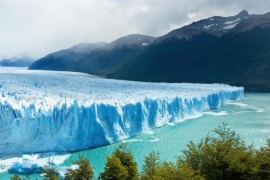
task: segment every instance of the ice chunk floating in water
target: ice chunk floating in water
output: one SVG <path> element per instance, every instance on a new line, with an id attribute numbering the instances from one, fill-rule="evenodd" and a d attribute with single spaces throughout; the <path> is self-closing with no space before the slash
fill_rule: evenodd
<path id="1" fill-rule="evenodd" d="M 73 151 L 96 147 L 116 142 L 166 124 L 175 122 L 199 115 L 203 112 L 207 111 L 211 109 L 215 109 L 228 100 L 234 100 L 243 97 L 243 88 L 235 87 L 219 84 L 199 84 L 177 83 L 173 84 L 165 83 L 147 83 L 104 79 L 100 78 L 94 78 L 86 74 L 65 72 L 36 71 L 20 70 L 14 71 L 0 70 L 0 154 L 11 153 L 25 153 L 55 151 Z"/>

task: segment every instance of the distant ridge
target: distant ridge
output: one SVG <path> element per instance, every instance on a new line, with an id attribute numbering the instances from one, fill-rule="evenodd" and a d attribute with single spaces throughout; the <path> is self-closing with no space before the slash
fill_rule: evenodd
<path id="1" fill-rule="evenodd" d="M 136 34 L 126 36 L 122 37 L 110 43 L 100 43 L 92 44 L 82 43 L 74 46 L 68 49 L 62 50 L 48 55 L 38 60 L 29 67 L 29 69 L 52 70 L 66 71 L 70 71 L 83 72 L 98 75 L 104 75 L 114 71 L 121 65 L 126 62 L 131 58 L 138 54 L 155 40 L 157 38 L 144 35 Z"/>
<path id="2" fill-rule="evenodd" d="M 236 15 L 228 17 L 215 16 L 192 23 L 189 25 L 176 29 L 158 38 L 143 35 L 135 34 L 122 37 L 110 43 L 101 45 L 87 53 L 83 53 L 73 48 L 68 49 L 53 53 L 40 59 L 31 65 L 29 69 L 64 70 L 83 72 L 112 78 L 129 80 L 159 82 L 183 82 L 206 83 L 226 83 L 231 85 L 244 86 L 247 91 L 262 92 L 270 92 L 270 13 L 259 15 L 250 14 L 245 9 Z M 84 48 L 84 44 L 81 44 L 78 49 Z"/>
<path id="3" fill-rule="evenodd" d="M 220 17 L 216 16 L 196 22 L 184 27 L 174 30 L 158 39 L 141 54 L 133 58 L 114 72 L 107 75 L 107 77 L 112 78 L 141 81 L 162 82 L 184 82 L 207 83 L 226 83 L 231 85 L 244 86 L 246 91 L 259 92 L 270 92 L 270 13 L 259 15 L 249 15 L 247 11 L 243 11 L 235 16 L 227 17 Z"/>
<path id="4" fill-rule="evenodd" d="M 28 67 L 32 64 L 34 60 L 31 58 L 25 55 L 17 55 L 19 56 L 15 56 L 10 58 L 5 58 L 0 60 L 0 66 L 13 67 Z"/>

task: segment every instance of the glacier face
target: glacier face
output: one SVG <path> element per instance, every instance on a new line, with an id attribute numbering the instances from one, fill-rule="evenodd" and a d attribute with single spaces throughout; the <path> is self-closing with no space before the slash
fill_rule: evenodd
<path id="1" fill-rule="evenodd" d="M 243 96 L 244 89 L 240 87 L 234 87 L 227 85 L 220 84 L 156 83 L 147 83 L 104 79 L 91 76 L 83 73 L 65 72 L 35 71 L 8 69 L 0 69 L 0 154 L 27 153 L 56 151 L 73 151 L 96 147 L 116 142 L 139 134 L 172 122 L 180 121 L 200 114 L 211 109 L 216 109 L 222 104 L 229 100 L 235 100 Z"/>

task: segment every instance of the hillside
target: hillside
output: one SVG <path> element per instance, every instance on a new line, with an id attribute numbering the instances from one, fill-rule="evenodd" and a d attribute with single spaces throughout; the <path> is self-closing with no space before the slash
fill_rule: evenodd
<path id="1" fill-rule="evenodd" d="M 225 32 L 219 33 L 212 31 L 202 30 L 212 20 L 216 17 L 209 18 L 208 21 L 204 20 L 198 22 L 171 32 L 155 41 L 150 47 L 141 54 L 129 61 L 116 71 L 107 75 L 110 78 L 143 81 L 166 82 L 185 82 L 208 83 L 227 83 L 233 85 L 239 85 L 244 86 L 247 91 L 270 92 L 270 13 L 262 15 L 253 15 L 247 16 L 245 10 L 237 15 L 244 15 L 244 19 L 237 17 L 233 17 L 239 22 Z M 197 29 L 195 33 L 190 29 Z M 225 20 L 224 24 L 229 22 Z M 201 30 L 197 27 L 202 27 Z"/>
<path id="2" fill-rule="evenodd" d="M 51 53 L 40 59 L 39 59 L 32 64 L 29 68 L 29 69 L 42 70 L 49 70 L 68 71 L 73 71 L 73 68 L 77 65 L 79 60 L 84 56 L 94 50 L 102 46 L 106 45 L 106 43 L 80 43 L 70 48 Z"/>
<path id="3" fill-rule="evenodd" d="M 50 54 L 38 60 L 31 65 L 29 69 L 44 70 L 72 71 L 90 73 L 90 74 L 101 75 L 107 74 L 114 71 L 121 65 L 126 62 L 131 58 L 138 54 L 156 39 L 156 38 L 148 36 L 137 34 L 132 35 L 124 36 L 110 43 L 102 43 L 94 44 L 91 48 L 87 47 L 83 44 L 78 45 L 65 50 L 59 51 L 55 53 Z"/>

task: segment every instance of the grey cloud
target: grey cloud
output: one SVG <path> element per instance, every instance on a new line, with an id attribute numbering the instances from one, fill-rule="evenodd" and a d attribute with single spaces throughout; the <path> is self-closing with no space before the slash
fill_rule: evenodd
<path id="1" fill-rule="evenodd" d="M 216 15 L 225 16 L 234 15 L 246 8 L 250 13 L 259 14 L 266 13 L 270 6 L 270 1 L 260 0 L 177 0 L 81 0 L 4 0 L 0 2 L 0 57 L 16 55 L 22 53 L 27 53 L 36 58 L 43 56 L 50 52 L 69 47 L 77 43 L 84 42 L 96 42 L 103 41 L 110 42 L 117 38 L 128 34 L 137 33 L 155 36 L 160 36 L 174 29 L 198 20 L 204 18 Z"/>

